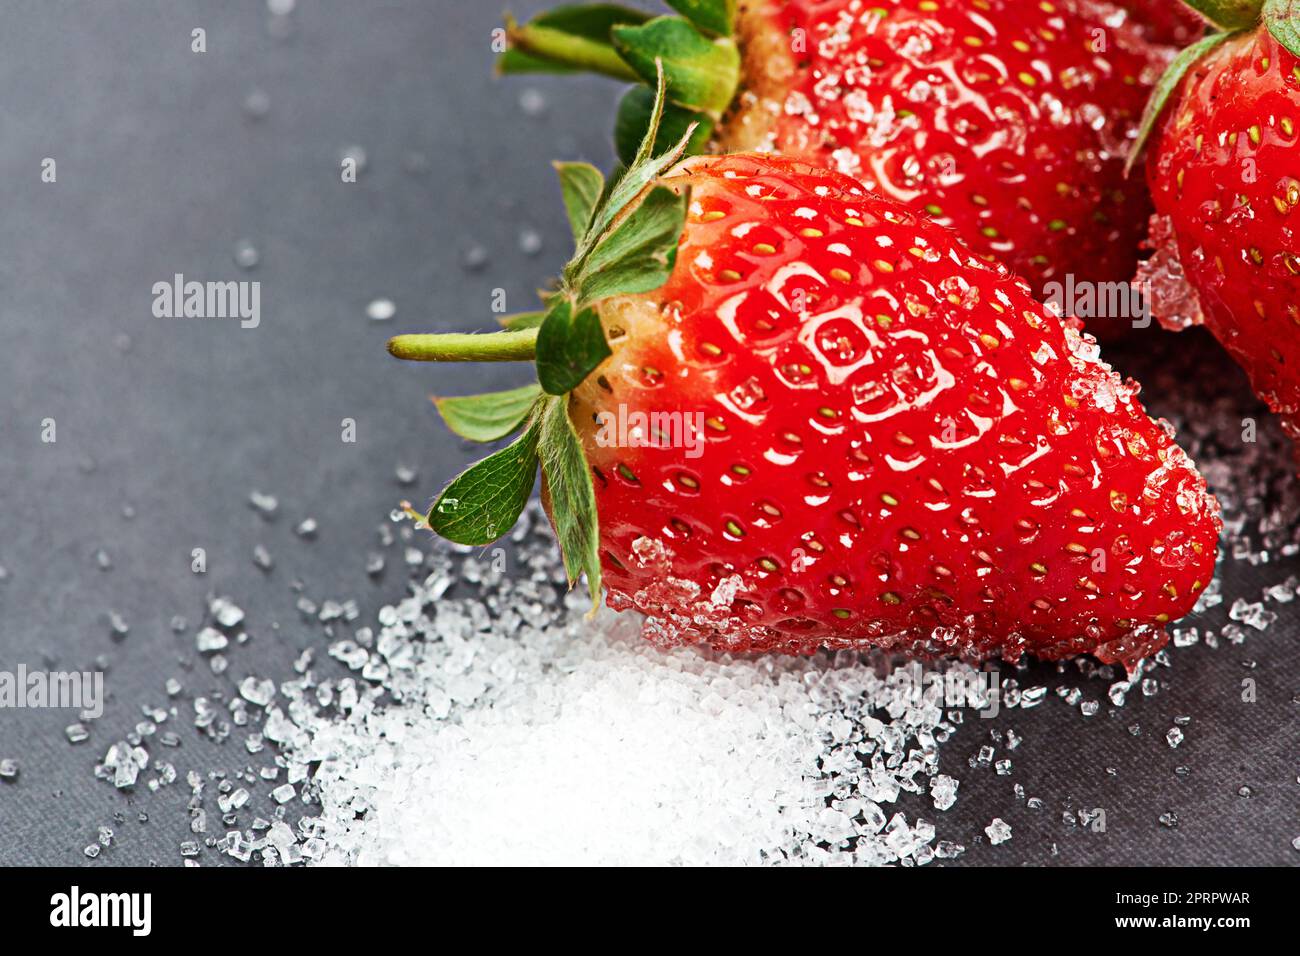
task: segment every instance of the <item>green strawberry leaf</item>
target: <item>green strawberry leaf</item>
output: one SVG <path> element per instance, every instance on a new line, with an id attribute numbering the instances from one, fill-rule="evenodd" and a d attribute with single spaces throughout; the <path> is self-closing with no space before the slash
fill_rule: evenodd
<path id="1" fill-rule="evenodd" d="M 449 429 L 460 436 L 475 442 L 492 442 L 511 434 L 523 425 L 543 391 L 538 384 L 532 384 L 511 390 L 462 397 L 434 398 L 434 404 Z"/>
<path id="2" fill-rule="evenodd" d="M 496 70 L 501 75 L 538 74 L 571 74 L 579 72 L 579 67 L 532 55 L 516 47 L 510 47 L 498 57 Z"/>
<path id="3" fill-rule="evenodd" d="M 629 89 L 621 101 L 616 119 L 614 136 L 617 153 L 625 164 L 634 163 L 654 111 L 655 92 L 644 86 L 636 86 Z M 713 119 L 701 113 L 673 105 L 665 105 L 657 136 L 652 145 L 652 153 L 664 153 L 685 136 L 692 123 L 696 124 L 694 132 L 688 138 L 685 153 L 696 156 L 705 152 L 715 126 Z"/>
<path id="4" fill-rule="evenodd" d="M 592 474 L 580 441 L 568 413 L 567 399 L 551 399 L 541 414 L 539 451 L 545 491 L 549 499 L 549 512 L 560 544 L 570 586 L 586 573 L 593 611 L 598 607 L 601 590 L 601 570 L 599 554 L 599 523 Z"/>
<path id="5" fill-rule="evenodd" d="M 551 395 L 564 395 L 580 384 L 611 352 L 604 335 L 599 316 L 595 309 L 587 308 L 574 315 L 572 305 L 566 297 L 557 301 L 548 313 L 538 332 L 536 347 L 536 363 L 538 379 L 545 392 Z"/>
<path id="6" fill-rule="evenodd" d="M 679 12 L 701 29 L 712 34 L 722 36 L 732 36 L 736 12 L 736 0 L 665 0 L 668 6 Z"/>
<path id="7" fill-rule="evenodd" d="M 571 288 L 576 288 L 577 277 L 584 273 L 587 260 L 604 240 L 607 232 L 614 230 L 620 217 L 624 217 L 647 187 L 683 155 L 693 131 L 689 129 L 673 147 L 662 154 L 653 155 L 654 147 L 665 106 L 667 81 L 661 66 L 657 64 L 658 70 L 654 108 L 646 128 L 645 136 L 634 160 L 618 177 L 610 181 L 593 215 L 587 231 L 574 256 L 564 269 L 564 281 Z M 675 236 L 672 245 L 675 250 Z"/>
<path id="8" fill-rule="evenodd" d="M 724 112 L 735 97 L 740 78 L 740 57 L 735 43 L 728 38 L 710 39 L 704 36 L 688 21 L 679 17 L 658 17 L 640 26 L 619 25 L 610 30 L 614 46 L 629 66 L 646 82 L 656 82 L 657 62 L 661 61 L 668 85 L 668 98 L 680 105 L 718 116 Z"/>
<path id="9" fill-rule="evenodd" d="M 433 531 L 453 542 L 469 545 L 486 545 L 498 539 L 513 527 L 531 494 L 536 478 L 538 462 L 538 447 L 541 425 L 536 416 L 523 435 L 510 445 L 473 465 L 458 476 L 446 487 L 428 513 L 427 521 Z"/>
<path id="10" fill-rule="evenodd" d="M 1300 56 L 1300 0 L 1266 0 L 1262 11 L 1263 21 L 1270 34 L 1286 49 L 1294 55 Z"/>
<path id="11" fill-rule="evenodd" d="M 531 61 L 541 61 L 552 73 L 557 68 L 587 70 L 634 82 L 640 77 L 623 60 L 611 42 L 611 30 L 617 26 L 635 26 L 646 22 L 650 17 L 642 12 L 612 4 L 578 5 L 561 7 L 543 14 L 522 25 L 507 17 L 507 36 L 511 48 L 525 54 L 528 59 L 517 58 L 508 64 L 512 72 L 522 72 Z"/>
<path id="12" fill-rule="evenodd" d="M 1142 152 L 1168 100 L 1178 87 L 1182 79 L 1196 61 L 1233 34 L 1219 33 L 1210 35 L 1185 48 L 1175 57 L 1157 83 L 1147 103 L 1140 122 L 1137 136 L 1131 146 L 1125 165 L 1125 176 L 1129 173 Z"/>
<path id="13" fill-rule="evenodd" d="M 643 138 L 630 163 L 624 164 L 623 172 L 615 183 L 615 187 L 622 186 L 629 175 L 653 168 L 653 157 L 666 155 L 657 152 L 655 148 L 658 140 L 658 133 L 668 101 L 668 81 L 662 60 L 655 59 L 655 73 L 654 94 Z M 617 193 L 616 188 L 608 191 L 604 198 L 607 203 L 612 203 Z M 629 196 L 635 193 L 630 191 Z"/>
<path id="14" fill-rule="evenodd" d="M 605 181 L 601 172 L 590 164 L 578 162 L 555 162 L 554 166 L 560 178 L 563 199 L 575 243 L 580 243 L 585 233 L 593 211 L 604 191 Z"/>
<path id="15" fill-rule="evenodd" d="M 611 195 L 626 176 L 630 164 L 620 159 L 618 163 L 614 165 L 606 179 L 605 185 L 600 198 L 597 203 L 596 209 L 593 213 L 593 218 L 597 212 L 603 210 L 608 206 Z"/>
<path id="16" fill-rule="evenodd" d="M 615 26 L 643 24 L 652 18 L 650 14 L 618 4 L 604 3 L 578 3 L 564 5 L 545 12 L 534 18 L 530 23 L 588 39 L 608 42 L 611 31 Z"/>
<path id="17" fill-rule="evenodd" d="M 1230 31 L 1244 29 L 1255 25 L 1259 21 L 1261 0 L 1183 0 L 1184 4 L 1190 7 L 1215 26 Z"/>
<path id="18" fill-rule="evenodd" d="M 575 286 L 581 301 L 590 302 L 616 295 L 650 291 L 663 285 L 672 272 L 676 258 L 678 240 L 684 227 L 689 200 L 686 194 L 679 195 L 668 187 L 658 185 L 653 187 L 638 206 L 601 239 L 587 258 L 576 278 Z"/>

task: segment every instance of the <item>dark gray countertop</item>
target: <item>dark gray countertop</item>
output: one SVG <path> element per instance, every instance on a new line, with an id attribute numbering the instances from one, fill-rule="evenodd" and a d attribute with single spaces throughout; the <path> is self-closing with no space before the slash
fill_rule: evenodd
<path id="1" fill-rule="evenodd" d="M 119 837 L 97 864 L 175 863 L 189 827 L 185 788 L 123 796 L 91 773 L 107 746 L 139 721 L 141 703 L 165 703 L 164 680 L 194 664 L 193 639 L 174 636 L 167 623 L 177 613 L 197 622 L 209 593 L 231 593 L 244 605 L 253 637 L 230 671 L 285 676 L 307 637 L 269 623 L 295 620 L 295 578 L 315 597 L 357 597 L 364 617 L 403 592 L 398 573 L 368 583 L 362 564 L 377 527 L 398 498 L 429 493 L 469 455 L 438 426 L 428 400 L 430 370 L 392 362 L 382 344 L 393 331 L 488 326 L 493 289 L 504 288 L 511 310 L 531 307 L 533 290 L 563 263 L 569 241 L 549 159 L 584 158 L 608 166 L 607 130 L 618 90 L 597 80 L 493 80 L 490 43 L 500 4 L 486 0 L 298 1 L 288 37 L 273 37 L 263 1 L 131 0 L 91 3 L 8 0 L 0 42 L 0 439 L 0 666 L 83 668 L 107 653 L 110 702 L 90 741 L 74 746 L 62 734 L 73 714 L 47 710 L 0 711 L 0 755 L 21 761 L 17 783 L 0 783 L 0 864 L 80 864 L 98 826 L 111 825 Z M 1162 693 L 1088 720 L 1056 701 L 990 723 L 1025 736 L 1012 778 L 957 766 L 961 792 L 939 835 L 971 844 L 966 863 L 1296 863 L 1300 816 L 1295 694 L 1300 691 L 1297 601 L 1275 626 L 1243 647 L 1179 650 Z M 232 321 L 165 321 L 151 315 L 152 285 L 180 273 L 192 278 L 261 281 L 261 326 L 245 331 Z M 438 383 L 445 391 L 512 382 L 508 368 L 445 370 Z M 171 758 L 181 773 L 221 763 L 188 726 Z M 1105 806 L 1108 831 L 1088 834 L 1062 824 L 1063 810 Z M 339 152 L 355 143 L 368 158 L 357 184 L 340 183 Z M 1014 840 L 997 848 L 973 844 L 993 815 L 1012 823 Z M 1173 752 L 1162 739 L 1175 714 L 1194 716 L 1187 744 Z M 254 488 L 278 496 L 281 513 L 268 523 L 247 504 Z M 1255 598 L 1261 584 L 1241 567 L 1232 570 L 1223 590 Z M 393 322 L 371 322 L 365 308 L 377 296 L 397 303 Z M 225 685 L 200 666 L 187 679 L 187 696 Z M 248 239 L 261 259 L 247 274 L 234 263 L 233 247 Z M 964 760 L 981 743 L 973 732 L 944 750 L 945 760 Z M 1011 800 L 1015 781 L 1047 803 L 1037 814 Z M 251 548 L 262 543 L 277 560 L 269 576 L 252 565 Z M 419 486 L 403 489 L 393 476 L 399 461 L 419 469 Z M 292 527 L 308 514 L 320 521 L 316 541 L 300 541 Z M 1236 373 L 1212 371 L 1242 404 L 1252 407 Z M 111 638 L 107 614 L 121 613 L 131 630 L 121 642 Z M 548 104 L 540 113 L 520 105 L 524 89 L 541 90 Z M 1258 680 L 1258 703 L 1241 703 L 1242 675 Z M 1213 348 L 1189 338 L 1176 346 L 1221 362 Z M 489 255 L 483 268 L 466 269 L 466 252 L 480 245 Z M 192 28 L 207 29 L 207 53 L 190 52 Z M 260 119 L 244 103 L 257 90 L 270 99 Z M 206 549 L 207 574 L 190 572 L 192 548 Z M 542 236 L 540 253 L 520 249 L 524 229 Z M 40 182 L 43 158 L 57 160 L 57 183 Z M 356 443 L 340 441 L 342 419 L 356 420 Z M 57 443 L 40 441 L 45 418 L 57 420 Z M 1168 809 L 1180 814 L 1177 830 L 1156 823 Z M 1088 693 L 1104 701 L 1105 683 L 1091 682 Z M 513 0 L 520 15 L 544 5 Z"/>

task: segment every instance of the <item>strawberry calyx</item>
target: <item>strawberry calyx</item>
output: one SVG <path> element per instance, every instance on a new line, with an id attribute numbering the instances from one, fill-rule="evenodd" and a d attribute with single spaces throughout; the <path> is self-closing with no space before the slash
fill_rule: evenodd
<path id="1" fill-rule="evenodd" d="M 1285 48 L 1294 55 L 1300 56 L 1300 0 L 1265 0 L 1261 13 L 1262 20 L 1271 35 Z"/>
<path id="2" fill-rule="evenodd" d="M 543 294 L 544 309 L 508 318 L 502 331 L 484 334 L 447 333 L 398 335 L 387 343 L 392 356 L 411 361 L 533 361 L 537 380 L 517 388 L 480 395 L 433 399 L 441 417 L 453 432 L 474 442 L 494 442 L 519 432 L 515 441 L 466 469 L 443 489 L 422 520 L 437 534 L 461 545 L 487 545 L 505 535 L 514 525 L 532 493 L 540 466 L 545 504 L 559 540 L 570 585 L 585 574 L 595 609 L 600 599 L 599 525 L 591 470 L 569 413 L 570 395 L 611 353 L 600 319 L 599 304 L 609 297 L 647 292 L 664 285 L 672 271 L 689 201 L 688 190 L 674 191 L 656 180 L 684 155 L 693 128 L 663 153 L 654 150 L 666 101 L 667 80 L 660 64 L 647 132 L 630 164 L 608 182 L 596 168 L 584 163 L 556 163 L 566 210 L 575 236 L 575 254 L 563 271 L 557 289 Z"/>
<path id="3" fill-rule="evenodd" d="M 1248 28 L 1258 21 L 1263 0 L 1182 0 L 1183 4 L 1192 9 L 1213 25 L 1223 30 L 1232 31 Z"/>
<path id="4" fill-rule="evenodd" d="M 1184 4 L 1204 17 L 1221 31 L 1211 33 L 1185 48 L 1175 57 L 1153 89 L 1140 122 L 1137 136 L 1129 152 L 1125 168 L 1126 176 L 1140 157 L 1170 98 L 1190 69 L 1224 41 L 1262 25 L 1282 46 L 1295 55 L 1300 56 L 1300 0 L 1183 0 Z"/>
<path id="5" fill-rule="evenodd" d="M 667 83 L 667 103 L 662 107 L 656 153 L 667 149 L 694 125 L 694 131 L 687 141 L 687 153 L 694 155 L 704 152 L 718 121 L 736 98 L 741 79 L 740 51 L 732 35 L 736 14 L 736 0 L 664 0 L 678 15 L 657 16 L 612 4 L 566 5 L 542 14 L 524 24 L 506 18 L 507 49 L 498 68 L 504 74 L 588 71 L 637 84 L 622 97 L 615 125 L 615 142 L 620 159 L 630 165 L 640 146 L 654 108 L 658 71 L 661 67 Z"/>
<path id="6" fill-rule="evenodd" d="M 1234 34 L 1225 31 L 1207 35 L 1184 49 L 1173 59 L 1153 88 L 1140 121 L 1137 135 L 1129 151 L 1125 166 L 1125 175 L 1129 174 L 1140 157 L 1170 98 L 1179 86 L 1183 78 L 1202 57 Z"/>

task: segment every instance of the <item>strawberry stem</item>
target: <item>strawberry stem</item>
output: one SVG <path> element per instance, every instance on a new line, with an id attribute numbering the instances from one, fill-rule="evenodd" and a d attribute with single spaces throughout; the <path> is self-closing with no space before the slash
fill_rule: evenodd
<path id="1" fill-rule="evenodd" d="M 407 334 L 394 337 L 388 341 L 388 351 L 396 358 L 413 361 L 459 361 L 466 362 L 489 361 L 530 361 L 535 358 L 538 329 L 532 328 L 483 334 L 446 333 L 442 334 Z"/>
<path id="2" fill-rule="evenodd" d="M 512 47 L 553 64 L 597 73 L 625 81 L 640 82 L 641 78 L 624 60 L 612 44 L 576 34 L 534 23 L 521 24 L 507 18 L 507 38 Z"/>

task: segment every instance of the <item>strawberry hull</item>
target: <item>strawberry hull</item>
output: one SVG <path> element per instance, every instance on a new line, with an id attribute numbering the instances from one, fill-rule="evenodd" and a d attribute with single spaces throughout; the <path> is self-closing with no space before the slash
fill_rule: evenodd
<path id="1" fill-rule="evenodd" d="M 647 634 L 663 642 L 703 642 L 731 649 L 792 651 L 867 643 L 920 655 L 1064 657 L 1086 652 L 1128 665 L 1164 644 L 1163 624 L 1185 615 L 1213 574 L 1219 524 L 1217 504 L 1182 451 L 1142 410 L 1135 391 L 1095 358 L 1095 348 L 1042 309 L 1023 285 L 973 255 L 947 230 L 835 173 L 767 155 L 689 161 L 662 180 L 680 191 L 689 185 L 692 200 L 671 278 L 654 293 L 611 299 L 599 310 L 614 354 L 574 394 L 569 410 L 595 476 L 603 572 L 611 606 L 649 614 Z"/>

